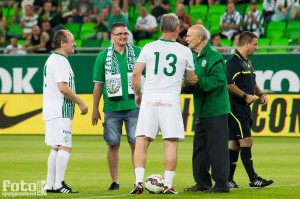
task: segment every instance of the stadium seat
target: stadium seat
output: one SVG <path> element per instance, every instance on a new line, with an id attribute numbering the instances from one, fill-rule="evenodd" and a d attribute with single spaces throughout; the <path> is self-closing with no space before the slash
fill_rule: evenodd
<path id="1" fill-rule="evenodd" d="M 273 39 L 276 39 L 283 38 L 285 34 L 286 22 L 280 21 L 282 22 L 271 22 L 268 24 L 266 36 L 267 36 L 267 38 L 275 40 Z"/>
<path id="2" fill-rule="evenodd" d="M 88 36 L 94 35 L 93 34 L 97 31 L 94 28 L 96 24 L 94 23 L 84 23 L 81 25 L 80 38 L 80 39 L 84 39 Z"/>
<path id="3" fill-rule="evenodd" d="M 287 25 L 286 34 L 287 38 L 289 38 L 293 40 L 298 40 L 299 37 L 300 39 L 300 21 L 298 21 L 294 20 L 296 21 L 289 21 Z"/>
<path id="4" fill-rule="evenodd" d="M 86 39 L 88 40 L 84 40 L 82 43 L 82 47 L 100 47 L 100 41 L 96 39 Z"/>
<path id="5" fill-rule="evenodd" d="M 157 30 L 155 33 L 154 32 L 152 38 L 155 39 L 159 39 L 162 35 L 161 31 L 159 30 Z M 158 29 L 159 29 L 160 24 L 158 24 Z"/>
<path id="6" fill-rule="evenodd" d="M 196 20 L 198 19 L 202 19 L 202 21 L 206 21 L 207 15 L 207 9 L 208 9 L 207 5 L 193 5 L 195 6 L 191 6 L 189 13 L 189 15 L 193 24 L 195 24 Z"/>
<path id="7" fill-rule="evenodd" d="M 10 36 L 14 36 L 17 37 L 22 36 L 23 32 L 23 30 L 20 26 L 19 28 L 19 24 L 11 24 L 9 27 L 9 34 Z"/>
<path id="8" fill-rule="evenodd" d="M 281 38 L 279 39 L 275 39 L 271 41 L 271 45 L 269 46 L 289 46 L 289 42 L 287 38 Z M 285 53 L 289 51 L 288 49 L 282 48 L 278 48 L 273 49 L 270 49 L 269 52 L 276 52 Z"/>
<path id="9" fill-rule="evenodd" d="M 143 47 L 148 43 L 156 40 L 152 39 L 143 39 L 139 41 L 138 44 L 139 47 Z"/>
<path id="10" fill-rule="evenodd" d="M 262 4 L 258 4 L 257 6 L 257 10 L 261 11 L 262 12 L 263 12 L 263 8 L 264 9 Z M 246 8 L 246 12 L 244 13 L 247 13 L 251 11 L 250 6 L 249 4 Z"/>
<path id="11" fill-rule="evenodd" d="M 76 46 L 77 47 L 81 47 L 82 45 L 82 40 L 78 39 L 75 40 Z"/>
<path id="12" fill-rule="evenodd" d="M 111 42 L 111 40 L 103 40 L 100 45 L 101 48 L 108 48 L 110 46 Z"/>
<path id="13" fill-rule="evenodd" d="M 270 44 L 270 40 L 267 38 L 259 38 L 258 41 L 258 48 L 257 52 L 263 53 L 267 53 L 268 51 L 268 49 L 260 49 L 260 46 L 269 46 Z"/>
<path id="14" fill-rule="evenodd" d="M 26 40 L 18 40 L 18 44 L 22 46 L 26 43 Z"/>
<path id="15" fill-rule="evenodd" d="M 218 24 L 220 21 L 221 16 L 225 13 L 226 9 L 226 5 L 212 5 L 214 6 L 210 6 L 208 10 L 207 20 L 211 22 L 217 23 L 216 22 L 217 20 L 215 19 L 218 19 Z"/>
<path id="16" fill-rule="evenodd" d="M 235 10 L 240 13 L 240 14 L 244 19 L 244 17 L 246 10 L 247 4 L 236 4 L 235 6 Z"/>
<path id="17" fill-rule="evenodd" d="M 232 46 L 232 41 L 228 39 L 221 39 L 221 44 L 225 46 L 230 46 L 228 47 Z"/>
<path id="18" fill-rule="evenodd" d="M 2 7 L 2 12 L 3 16 L 8 17 L 9 10 L 10 9 L 6 7 Z"/>
<path id="19" fill-rule="evenodd" d="M 210 29 L 210 33 L 211 35 L 216 34 L 218 34 L 222 32 L 222 31 L 219 27 L 219 23 L 215 22 L 212 22 L 211 25 Z"/>
<path id="20" fill-rule="evenodd" d="M 69 23 L 65 24 L 65 29 L 70 30 L 68 31 L 72 32 L 73 35 L 75 39 L 78 39 L 79 37 L 81 25 L 80 23 Z"/>
<path id="21" fill-rule="evenodd" d="M 97 47 L 99 48 L 100 46 L 100 41 L 96 39 L 87 39 L 82 42 L 82 46 L 80 47 L 91 47 L 95 48 Z M 80 50 L 79 53 L 98 53 L 99 51 L 99 49 L 94 50 Z"/>

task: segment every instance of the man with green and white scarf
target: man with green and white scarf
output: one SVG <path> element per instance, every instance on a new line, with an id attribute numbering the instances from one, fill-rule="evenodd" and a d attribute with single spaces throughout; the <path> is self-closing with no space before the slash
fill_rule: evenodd
<path id="1" fill-rule="evenodd" d="M 132 73 L 137 59 L 141 50 L 139 47 L 130 45 L 127 43 L 128 39 L 128 29 L 125 24 L 118 22 L 112 26 L 111 33 L 112 43 L 109 48 L 99 53 L 94 66 L 93 77 L 94 86 L 93 97 L 92 125 L 97 125 L 98 121 L 101 117 L 99 111 L 99 102 L 103 93 L 104 106 L 103 109 L 104 115 L 103 132 L 104 138 L 108 146 L 107 157 L 109 167 L 112 180 L 112 183 L 108 190 L 119 190 L 118 175 L 118 170 L 119 154 L 118 156 L 122 132 L 122 126 L 124 121 L 126 127 L 127 139 L 131 149 L 132 157 L 135 147 L 135 132 L 139 111 L 134 99 L 134 93 L 132 85 Z"/>

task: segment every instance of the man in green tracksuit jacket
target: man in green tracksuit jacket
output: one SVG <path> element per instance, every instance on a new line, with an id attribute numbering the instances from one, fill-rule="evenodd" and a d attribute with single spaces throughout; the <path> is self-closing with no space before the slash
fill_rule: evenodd
<path id="1" fill-rule="evenodd" d="M 195 123 L 195 127 L 193 151 L 193 175 L 196 183 L 197 184 L 184 190 L 187 191 L 222 192 L 230 192 L 227 181 L 229 173 L 228 134 L 228 115 L 230 112 L 230 107 L 229 96 L 227 86 L 226 70 L 224 60 L 218 51 L 217 51 L 208 44 L 206 29 L 201 25 L 195 25 L 188 30 L 187 37 L 187 42 L 190 48 L 194 51 L 195 72 L 198 77 L 198 83 L 194 86 L 190 86 L 183 82 L 183 93 L 185 90 L 189 90 L 193 93 L 194 99 L 194 109 L 196 118 Z M 215 185 L 213 187 L 211 178 L 215 181 Z M 209 171 L 211 165 L 211 176 Z"/>

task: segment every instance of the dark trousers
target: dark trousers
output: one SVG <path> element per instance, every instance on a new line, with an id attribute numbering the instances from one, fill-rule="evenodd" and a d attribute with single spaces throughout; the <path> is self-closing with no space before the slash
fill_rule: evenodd
<path id="1" fill-rule="evenodd" d="M 228 129 L 228 115 L 223 115 L 215 117 L 207 118 L 196 118 L 194 139 L 193 146 L 193 173 L 196 184 L 197 182 L 197 187 L 202 190 L 212 189 L 212 183 L 211 179 L 215 180 L 215 185 L 213 188 L 224 191 L 228 191 L 229 189 L 228 185 L 229 167 L 228 137 L 229 136 Z M 208 172 L 211 166 L 211 174 Z"/>

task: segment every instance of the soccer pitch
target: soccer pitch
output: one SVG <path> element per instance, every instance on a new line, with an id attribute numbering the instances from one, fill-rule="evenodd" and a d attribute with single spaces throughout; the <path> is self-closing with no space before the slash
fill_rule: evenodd
<path id="1" fill-rule="evenodd" d="M 194 193 L 189 193 L 183 192 L 183 188 L 194 185 L 194 181 L 192 175 L 192 143 L 193 137 L 186 137 L 186 140 L 179 144 L 177 169 L 173 184 L 180 195 L 151 195 L 146 192 L 141 195 L 129 195 L 135 179 L 131 161 L 130 150 L 126 139 L 123 135 L 120 150 L 120 162 L 119 175 L 120 191 L 109 191 L 107 190 L 111 182 L 107 164 L 106 155 L 107 147 L 101 136 L 73 136 L 73 147 L 65 179 L 66 183 L 76 190 L 80 192 L 79 194 L 49 194 L 46 196 L 22 196 L 14 198 L 79 198 L 83 199 L 102 198 L 199 198 L 204 198 L 256 199 L 275 198 L 296 199 L 300 199 L 300 138 L 284 137 L 254 137 L 253 156 L 255 171 L 264 178 L 276 181 L 271 186 L 260 189 L 250 189 L 248 183 L 248 178 L 240 159 L 237 166 L 235 180 L 242 188 L 233 190 L 229 193 L 214 194 Z M 0 135 L 0 173 L 1 193 L 0 198 L 4 198 L 3 193 L 3 183 L 8 180 L 12 183 L 19 183 L 23 181 L 27 183 L 34 183 L 39 180 L 46 180 L 46 167 L 47 160 L 50 150 L 44 143 L 44 136 L 38 135 Z M 164 166 L 163 162 L 164 150 L 160 135 L 150 146 L 148 152 L 148 157 L 146 165 L 146 177 L 151 174 L 158 173 L 164 175 Z"/>

